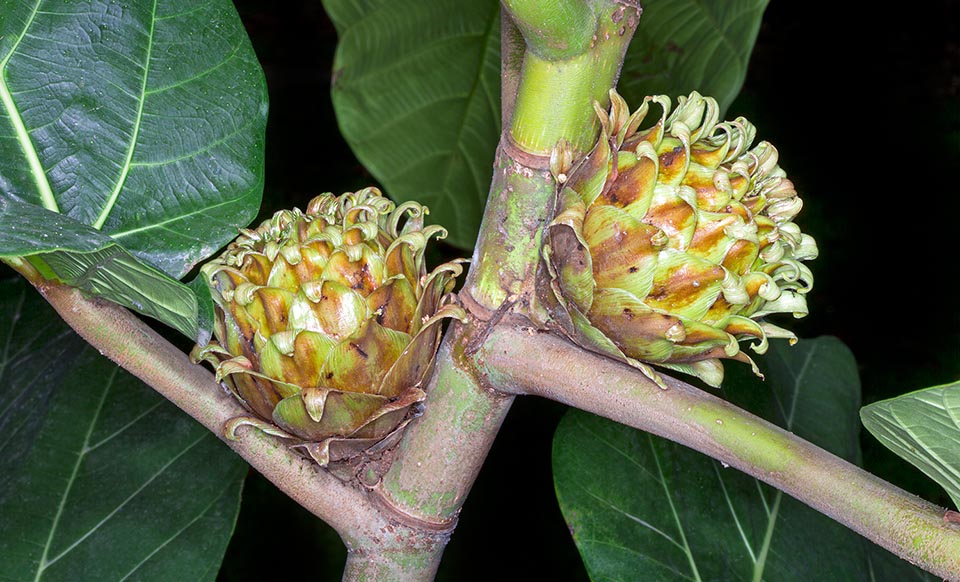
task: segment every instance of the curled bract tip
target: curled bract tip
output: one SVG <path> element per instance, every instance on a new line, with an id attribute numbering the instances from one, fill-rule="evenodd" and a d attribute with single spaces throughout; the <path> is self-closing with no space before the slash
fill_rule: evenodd
<path id="1" fill-rule="evenodd" d="M 805 294 L 811 290 L 814 276 L 804 263 L 817 255 L 816 243 L 793 222 L 803 206 L 794 186 L 780 167 L 777 149 L 765 141 L 753 145 L 757 129 L 744 118 L 721 122 L 717 101 L 694 92 L 673 102 L 666 96 L 648 96 L 633 113 L 619 95 L 611 92 L 609 108 L 596 107 L 602 132 L 594 148 L 559 183 L 556 215 L 544 234 L 542 279 L 538 293 L 553 323 L 579 344 L 633 365 L 654 364 L 697 376 L 710 385 L 719 385 L 724 374 L 721 359 L 732 359 L 756 366 L 743 352 L 739 341 L 750 340 L 756 353 L 766 351 L 768 338 L 793 336 L 760 320 L 776 313 L 806 314 Z M 551 158 L 552 168 L 564 158 L 558 147 Z"/>
<path id="2" fill-rule="evenodd" d="M 304 212 L 296 209 L 278 212 L 254 229 L 245 229 L 221 256 L 202 267 L 215 304 L 214 341 L 194 350 L 193 359 L 214 364 L 217 379 L 253 414 L 236 419 L 227 426 L 227 436 L 235 436 L 237 428 L 249 425 L 287 439 L 316 461 L 349 462 L 390 437 L 416 414 L 426 394 L 420 389 L 430 372 L 439 343 L 442 321 L 465 315 L 449 295 L 462 268 L 459 261 L 450 261 L 428 272 L 425 250 L 430 241 L 444 237 L 447 231 L 438 225 L 423 225 L 426 208 L 412 201 L 397 206 L 373 187 L 337 196 L 328 193 L 312 198 Z"/>

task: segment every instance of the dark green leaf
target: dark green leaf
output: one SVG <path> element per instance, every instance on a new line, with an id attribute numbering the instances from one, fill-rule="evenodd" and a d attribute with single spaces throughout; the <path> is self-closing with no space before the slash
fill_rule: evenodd
<path id="1" fill-rule="evenodd" d="M 838 523 L 757 480 L 677 444 L 580 411 L 571 411 L 562 421 L 554 440 L 554 475 L 560 505 L 593 580 L 805 580 L 870 580 L 870 544 Z M 783 342 L 775 342 L 759 363 L 767 377 L 765 383 L 753 378 L 745 366 L 727 362 L 728 379 L 723 385 L 729 399 L 851 461 L 859 460 L 858 429 L 854 416 L 859 403 L 859 383 L 855 363 L 848 349 L 835 338 L 820 338 L 789 347 Z"/>
<path id="2" fill-rule="evenodd" d="M 198 338 L 198 316 L 197 297 L 187 287 L 163 273 L 139 261 L 110 237 L 65 215 L 54 213 L 34 205 L 0 198 L 0 257 L 31 256 L 31 262 L 46 275 L 159 320 L 177 329 L 192 339 Z"/>
<path id="3" fill-rule="evenodd" d="M 956 507 L 960 507 L 960 381 L 950 384 L 921 390 L 865 406 L 860 413 L 864 426 L 882 443 L 936 481 L 947 491 Z"/>
<path id="4" fill-rule="evenodd" d="M 463 2 L 455 0 L 370 0 L 366 1 L 324 0 L 324 4 L 340 36 L 334 64 L 333 102 L 342 133 L 361 162 L 385 188 L 388 194 L 399 201 L 416 200 L 430 207 L 431 219 L 449 229 L 448 242 L 464 248 L 473 246 L 488 191 L 500 121 L 499 3 L 494 0 Z"/>
<path id="5" fill-rule="evenodd" d="M 227 0 L 147 0 L 139 2 L 47 0 L 4 2 L 0 14 L 0 197 L 35 204 L 60 213 L 107 233 L 140 259 L 177 278 L 236 235 L 236 228 L 251 221 L 259 205 L 263 179 L 263 141 L 267 103 L 264 77 L 233 5 Z"/>
<path id="6" fill-rule="evenodd" d="M 642 4 L 644 11 L 637 31 L 627 53 L 618 89 L 630 104 L 637 106 L 646 95 L 666 94 L 675 102 L 678 95 L 686 95 L 694 90 L 717 99 L 722 109 L 726 110 L 741 89 L 753 47 L 768 0 L 645 0 Z"/>
<path id="7" fill-rule="evenodd" d="M 0 419 L 0 549 L 0 580 L 214 580 L 235 522 L 245 467 L 216 437 L 144 385 L 103 358 L 70 331 L 33 291 L 22 283 L 1 282 L 0 289 Z"/>

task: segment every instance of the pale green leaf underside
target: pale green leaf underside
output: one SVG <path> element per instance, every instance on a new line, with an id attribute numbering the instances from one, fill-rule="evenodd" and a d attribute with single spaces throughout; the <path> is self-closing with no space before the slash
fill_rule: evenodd
<path id="1" fill-rule="evenodd" d="M 715 581 L 870 580 L 870 565 L 876 558 L 871 544 L 825 516 L 746 475 L 672 442 L 578 411 L 571 411 L 563 420 L 554 439 L 554 476 L 560 505 L 593 580 L 646 581 L 706 580 Z M 859 382 L 851 353 L 834 338 L 805 341 L 790 349 L 785 342 L 772 342 L 770 353 L 759 362 L 767 377 L 766 383 L 755 380 L 745 366 L 727 363 L 726 396 L 851 461 L 860 459 L 855 414 L 859 401 Z M 889 574 L 875 579 L 902 580 L 904 575 L 914 576 L 910 566 L 892 560 Z"/>
<path id="2" fill-rule="evenodd" d="M 417 200 L 431 208 L 430 220 L 448 228 L 450 243 L 465 248 L 473 246 L 489 186 L 500 123 L 499 4 L 494 0 L 463 1 L 453 0 L 371 0 L 367 1 L 327 0 L 323 2 L 340 35 L 334 66 L 333 101 L 341 131 L 358 158 L 384 187 L 389 196 L 399 200 Z"/>
<path id="3" fill-rule="evenodd" d="M 628 50 L 618 88 L 630 104 L 639 104 L 645 95 L 666 94 L 673 100 L 694 90 L 717 99 L 724 111 L 739 93 L 746 76 L 748 63 L 768 0 L 644 0 L 640 25 Z"/>
<path id="4" fill-rule="evenodd" d="M 236 227 L 248 224 L 258 209 L 263 179 L 263 137 L 267 106 L 264 77 L 234 8 L 228 0 L 150 0 L 123 3 L 109 0 L 22 0 L 4 2 L 0 14 L 0 196 L 35 204 L 92 226 L 113 237 L 136 256 L 177 278 L 236 235 Z"/>
<path id="5" fill-rule="evenodd" d="M 26 284 L 4 282 L 0 284 L 0 533 L 0 580 L 214 580 L 236 519 L 245 467 L 216 437 L 150 389 L 103 358 L 70 331 Z"/>
<path id="6" fill-rule="evenodd" d="M 105 298 L 170 325 L 191 339 L 198 338 L 198 310 L 197 297 L 191 289 L 154 268 L 140 261 L 111 238 L 90 227 L 61 214 L 56 214 L 34 205 L 0 198 L 0 257 L 31 256 L 31 262 L 40 268 L 44 274 L 91 294 Z"/>
<path id="7" fill-rule="evenodd" d="M 861 411 L 861 417 L 865 427 L 886 446 L 936 481 L 947 491 L 956 507 L 960 508 L 960 382 L 955 382 L 947 385 L 929 388 L 865 406 Z"/>

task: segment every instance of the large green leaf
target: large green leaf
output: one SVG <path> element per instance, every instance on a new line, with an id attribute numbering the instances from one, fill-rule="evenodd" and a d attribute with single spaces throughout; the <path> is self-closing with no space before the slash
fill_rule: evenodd
<path id="1" fill-rule="evenodd" d="M 148 0 L 122 3 L 111 0 L 7 0 L 0 9 L 0 197 L 32 203 L 59 212 L 110 235 L 134 255 L 177 278 L 236 235 L 236 228 L 249 222 L 257 212 L 263 184 L 263 142 L 267 103 L 264 76 L 230 0 Z"/>
<path id="2" fill-rule="evenodd" d="M 960 507 L 960 381 L 950 384 L 921 390 L 865 406 L 860 413 L 864 426 L 882 443 L 939 483 L 947 491 L 956 507 Z"/>
<path id="3" fill-rule="evenodd" d="M 198 297 L 191 289 L 165 274 L 139 261 L 110 237 L 65 215 L 51 212 L 35 205 L 0 198 L 0 259 L 29 255 L 31 262 L 48 277 L 110 300 L 171 325 L 192 339 L 198 339 Z"/>
<path id="4" fill-rule="evenodd" d="M 908 564 L 886 560 L 882 551 L 838 523 L 757 480 L 675 443 L 578 411 L 571 411 L 562 421 L 554 440 L 554 475 L 560 505 L 593 580 L 806 580 L 900 580 L 916 575 Z M 859 383 L 855 363 L 848 349 L 835 338 L 823 338 L 800 343 L 792 349 L 777 341 L 760 363 L 768 379 L 762 383 L 752 378 L 744 365 L 727 364 L 728 379 L 723 385 L 728 398 L 851 461 L 859 461 L 858 428 L 855 417 L 859 401 Z M 876 579 L 870 576 L 878 560 L 884 561 L 883 571 Z"/>
<path id="5" fill-rule="evenodd" d="M 245 467 L 216 437 L 136 379 L 117 368 L 74 335 L 27 285 L 0 281 L 0 481 L 0 580 L 214 580 L 235 522 Z"/>
<path id="6" fill-rule="evenodd" d="M 724 111 L 739 93 L 745 78 L 750 57 L 768 0 L 644 0 L 640 24 L 627 53 L 618 89 L 630 104 L 639 104 L 646 95 L 665 94 L 673 99 L 697 89 L 701 94 L 715 97 Z"/>
<path id="7" fill-rule="evenodd" d="M 416 199 L 430 206 L 434 220 L 450 228 L 450 242 L 461 247 L 473 246 L 489 184 L 493 157 L 499 133 L 499 19 L 495 0 L 460 2 L 453 0 L 363 0 L 324 0 L 324 5 L 341 36 L 334 63 L 333 101 L 342 133 L 361 162 L 382 183 L 390 195 L 401 200 Z M 725 108 L 739 92 L 767 0 L 706 1 L 680 0 L 649 0 L 625 63 L 619 87 L 630 103 L 638 104 L 646 94 L 665 93 L 674 96 L 696 90 L 716 97 Z"/>
<path id="8" fill-rule="evenodd" d="M 396 200 L 417 200 L 430 207 L 432 220 L 449 228 L 449 242 L 465 248 L 474 244 L 491 178 L 500 120 L 499 3 L 495 0 L 363 0 L 324 0 L 324 4 L 340 36 L 334 63 L 333 102 L 342 133 L 361 162 Z"/>

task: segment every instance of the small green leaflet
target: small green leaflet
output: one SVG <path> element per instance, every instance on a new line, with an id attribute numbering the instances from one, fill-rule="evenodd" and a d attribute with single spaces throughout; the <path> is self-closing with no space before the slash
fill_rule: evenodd
<path id="1" fill-rule="evenodd" d="M 887 447 L 922 471 L 942 486 L 950 496 L 956 508 L 960 508 L 960 381 L 949 384 L 921 390 L 871 404 L 862 408 L 860 413 L 864 426 Z"/>
<path id="2" fill-rule="evenodd" d="M 45 274 L 88 293 L 107 298 L 114 302 L 159 320 L 173 327 L 191 339 L 198 338 L 198 309 L 197 298 L 189 288 L 156 269 L 138 260 L 110 237 L 64 215 L 51 212 L 35 205 L 0 198 L 0 257 L 30 256 L 33 263 Z"/>

